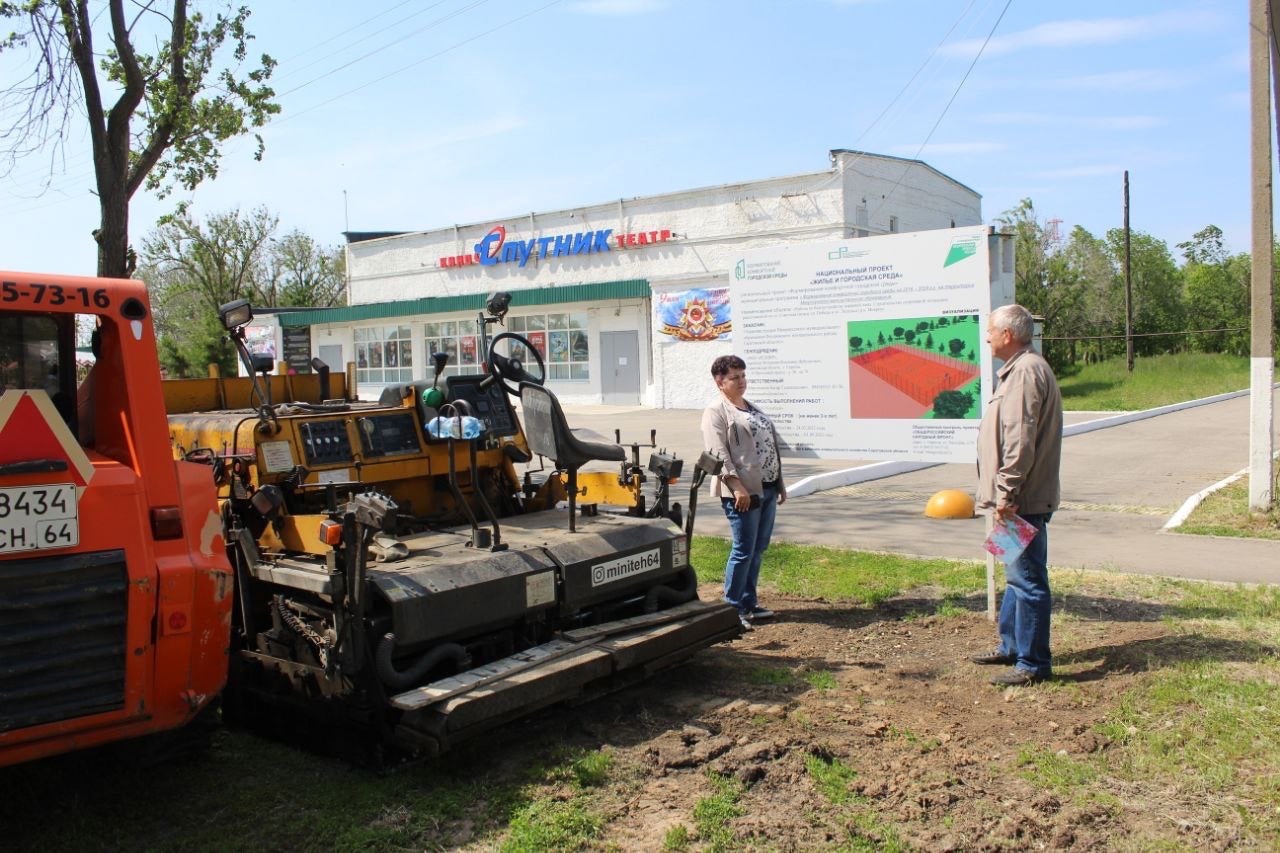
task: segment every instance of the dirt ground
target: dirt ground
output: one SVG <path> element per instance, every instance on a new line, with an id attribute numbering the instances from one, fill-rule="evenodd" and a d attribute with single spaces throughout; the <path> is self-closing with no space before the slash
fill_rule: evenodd
<path id="1" fill-rule="evenodd" d="M 1053 683 L 1000 690 L 985 680 L 998 669 L 971 664 L 967 655 L 991 648 L 995 635 L 980 599 L 967 600 L 964 612 L 939 617 L 937 599 L 904 597 L 869 610 L 771 595 L 767 601 L 779 617 L 737 640 L 702 652 L 690 662 L 635 688 L 577 708 L 552 712 L 497 732 L 484 751 L 496 756 L 533 735 L 584 748 L 609 750 L 630 778 L 607 804 L 603 844 L 628 849 L 660 850 L 669 830 L 682 824 L 689 830 L 693 849 L 703 848 L 694 832 L 693 805 L 714 792 L 708 769 L 742 781 L 741 814 L 729 822 L 734 844 L 777 849 L 902 846 L 935 850 L 1146 847 L 1156 838 L 1192 849 L 1219 849 L 1240 842 L 1238 820 L 1204 803 L 1179 802 L 1166 791 L 1110 787 L 1101 799 L 1076 791 L 1059 795 L 1025 777 L 1018 750 L 1026 745 L 1077 758 L 1110 748 L 1093 728 L 1149 665 L 1179 643 L 1152 606 L 1112 599 L 1076 599 L 1068 649 L 1055 638 L 1056 653 L 1071 672 Z M 854 771 L 849 802 L 836 805 L 818 789 L 805 766 L 810 757 L 838 761 Z M 471 838 L 443 827 L 443 846 L 467 845 Z M 706 586 L 701 597 L 713 598 L 717 590 Z"/>

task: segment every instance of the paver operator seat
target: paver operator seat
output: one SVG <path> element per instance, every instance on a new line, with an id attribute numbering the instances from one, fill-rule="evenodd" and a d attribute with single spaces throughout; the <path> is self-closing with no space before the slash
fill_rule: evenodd
<path id="1" fill-rule="evenodd" d="M 556 468 L 567 472 L 568 478 L 566 489 L 568 497 L 570 531 L 576 531 L 577 470 L 588 461 L 626 461 L 626 449 L 588 430 L 571 430 L 558 400 L 546 387 L 528 382 L 521 382 L 519 388 L 523 412 L 525 435 L 531 451 L 552 460 Z"/>

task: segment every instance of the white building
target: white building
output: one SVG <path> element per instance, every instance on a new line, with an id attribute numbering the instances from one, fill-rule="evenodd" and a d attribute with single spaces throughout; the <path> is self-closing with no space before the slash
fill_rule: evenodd
<path id="1" fill-rule="evenodd" d="M 548 384 L 566 404 L 641 404 L 661 408 L 698 408 L 707 400 L 712 359 L 735 350 L 733 339 L 706 333 L 701 340 L 680 340 L 656 329 L 655 305 L 680 292 L 729 288 L 731 270 L 743 250 L 789 241 L 842 240 L 886 233 L 980 225 L 980 194 L 920 161 L 836 149 L 825 171 L 613 201 L 420 232 L 346 235 L 350 306 L 279 314 L 282 354 L 299 370 L 315 354 L 337 369 L 355 360 L 361 397 L 376 397 L 386 384 L 431 378 L 431 352 L 448 351 L 451 371 L 476 372 L 486 356 L 478 350 L 475 321 L 488 293 L 504 289 L 514 296 L 505 329 L 527 335 L 546 358 Z"/>

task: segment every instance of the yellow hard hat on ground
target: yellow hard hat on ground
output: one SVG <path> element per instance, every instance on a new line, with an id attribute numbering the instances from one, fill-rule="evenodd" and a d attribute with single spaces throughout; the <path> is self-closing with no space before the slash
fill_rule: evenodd
<path id="1" fill-rule="evenodd" d="M 966 519 L 974 517 L 975 502 L 971 495 L 964 491 L 956 489 L 946 489 L 936 493 L 929 499 L 925 511 L 925 515 L 930 518 L 953 519 Z"/>

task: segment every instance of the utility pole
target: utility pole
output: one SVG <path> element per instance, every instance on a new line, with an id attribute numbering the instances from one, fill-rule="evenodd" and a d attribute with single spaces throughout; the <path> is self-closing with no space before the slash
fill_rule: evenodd
<path id="1" fill-rule="evenodd" d="M 1125 307 L 1126 312 L 1125 331 L 1127 362 L 1127 371 L 1132 374 L 1134 367 L 1133 316 L 1131 276 L 1131 244 L 1129 215 L 1130 211 L 1129 194 L 1129 172 L 1125 169 L 1123 184 L 1123 205 L 1124 255 Z"/>
<path id="2" fill-rule="evenodd" d="M 1272 387 L 1274 376 L 1272 302 L 1273 278 L 1273 236 L 1271 124 L 1271 96 L 1270 81 L 1273 46 L 1276 40 L 1270 0 L 1250 0 L 1250 95 L 1252 224 L 1251 311 L 1251 374 L 1249 472 L 1249 506 L 1252 511 L 1266 512 L 1274 503 L 1273 454 L 1273 434 L 1274 412 Z"/>

